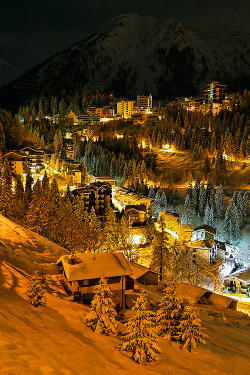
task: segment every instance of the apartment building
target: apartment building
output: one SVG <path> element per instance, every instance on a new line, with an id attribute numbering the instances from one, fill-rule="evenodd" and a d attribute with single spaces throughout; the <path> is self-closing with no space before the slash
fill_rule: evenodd
<path id="1" fill-rule="evenodd" d="M 126 118 L 130 118 L 134 107 L 134 101 L 119 101 L 121 102 L 117 102 L 117 115 Z"/>

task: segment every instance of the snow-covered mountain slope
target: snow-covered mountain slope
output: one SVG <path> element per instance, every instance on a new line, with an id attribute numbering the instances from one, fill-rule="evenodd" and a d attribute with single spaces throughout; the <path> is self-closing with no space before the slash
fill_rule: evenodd
<path id="1" fill-rule="evenodd" d="M 15 266 L 20 267 L 28 273 L 32 273 L 37 269 L 44 273 L 49 273 L 55 270 L 57 272 L 55 263 L 61 255 L 69 253 L 68 251 L 58 245 L 35 233 L 18 225 L 1 215 L 0 216 L 0 261 L 4 260 Z"/>
<path id="2" fill-rule="evenodd" d="M 202 92 L 206 83 L 212 80 L 217 80 L 229 85 L 229 89 L 237 89 L 248 88 L 250 81 L 250 35 L 240 32 L 182 24 L 172 20 L 159 23 L 152 17 L 135 14 L 121 15 L 111 21 L 104 32 L 85 39 L 72 47 L 59 53 L 33 69 L 16 81 L 15 85 L 47 87 L 54 88 L 83 88 L 96 89 L 101 86 L 106 90 L 112 90 L 117 95 L 133 96 L 144 93 L 151 93 L 155 96 L 162 97 L 166 95 L 187 95 Z"/>
<path id="3" fill-rule="evenodd" d="M 24 73 L 22 70 L 18 69 L 11 65 L 7 62 L 1 58 L 0 59 L 0 87 L 10 82 L 19 77 Z"/>
<path id="4" fill-rule="evenodd" d="M 29 303 L 26 293 L 30 276 L 21 270 L 10 265 L 5 261 L 0 261 L 0 374 L 41 375 L 95 375 L 99 374 L 116 375 L 208 375 L 249 375 L 250 318 L 243 314 L 229 309 L 219 309 L 211 305 L 197 305 L 205 332 L 208 336 L 206 345 L 199 344 L 194 352 L 190 353 L 180 348 L 180 344 L 161 337 L 158 344 L 161 349 L 158 362 L 144 365 L 139 365 L 133 362 L 125 353 L 118 350 L 118 346 L 121 342 L 117 337 L 100 335 L 95 333 L 83 324 L 83 317 L 89 312 L 89 308 L 79 303 L 73 302 L 71 298 L 67 296 L 55 276 L 46 275 L 47 293 L 47 307 L 36 308 Z M 123 332 L 124 326 L 119 322 L 119 330 Z"/>

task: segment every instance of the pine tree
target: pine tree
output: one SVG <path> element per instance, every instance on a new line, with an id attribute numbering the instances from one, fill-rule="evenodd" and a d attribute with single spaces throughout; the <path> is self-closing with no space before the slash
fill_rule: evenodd
<path id="1" fill-rule="evenodd" d="M 217 188 L 216 193 L 215 199 L 216 215 L 217 219 L 220 220 L 223 218 L 224 214 L 224 194 L 222 185 L 221 185 Z"/>
<path id="2" fill-rule="evenodd" d="M 35 307 L 42 306 L 46 306 L 46 298 L 44 297 L 45 289 L 43 282 L 42 284 L 42 279 L 39 275 L 39 273 L 37 270 L 31 280 L 30 284 L 27 291 L 27 294 L 30 299 L 31 304 L 35 306 Z"/>
<path id="3" fill-rule="evenodd" d="M 154 199 L 155 195 L 154 187 L 151 185 L 149 189 L 149 193 L 148 194 L 149 198 L 150 198 Z"/>
<path id="4" fill-rule="evenodd" d="M 199 214 L 201 218 L 204 214 L 206 198 L 206 192 L 204 183 L 203 182 L 200 186 L 199 199 Z"/>
<path id="5" fill-rule="evenodd" d="M 158 333 L 163 336 L 167 336 L 174 340 L 178 338 L 178 332 L 181 314 L 182 310 L 182 306 L 181 301 L 176 292 L 177 283 L 174 279 L 170 279 L 166 281 L 166 286 L 163 292 L 164 296 L 163 296 L 159 305 L 159 308 L 156 315 L 156 322 Z"/>
<path id="6" fill-rule="evenodd" d="M 160 227 L 158 232 L 158 230 L 154 230 L 153 239 L 153 251 L 151 261 L 151 268 L 160 273 L 160 280 L 162 280 L 166 269 L 167 269 L 171 254 L 169 240 L 164 229 L 164 225 L 162 217 L 160 220 Z"/>
<path id="7" fill-rule="evenodd" d="M 180 331 L 179 338 L 182 343 L 183 341 L 183 348 L 187 349 L 190 352 L 196 348 L 196 343 L 201 343 L 206 344 L 205 337 L 207 336 L 203 334 L 201 325 L 201 321 L 198 316 L 198 312 L 195 308 L 193 303 L 189 302 L 184 308 L 181 319 L 179 327 Z"/>
<path id="8" fill-rule="evenodd" d="M 160 190 L 158 190 L 155 196 L 154 201 L 154 215 L 157 219 L 158 218 L 159 214 L 161 211 L 161 194 Z"/>
<path id="9" fill-rule="evenodd" d="M 88 173 L 87 168 L 83 160 L 81 164 L 82 178 L 82 185 L 85 186 L 89 184 L 89 182 L 90 182 Z"/>
<path id="10" fill-rule="evenodd" d="M 91 312 L 87 314 L 83 320 L 85 324 L 93 329 L 97 333 L 107 334 L 111 333 L 117 333 L 117 324 L 115 318 L 116 315 L 115 306 L 112 300 L 112 294 L 107 284 L 107 280 L 102 276 L 99 283 L 95 288 L 95 295 L 91 303 Z"/>
<path id="11" fill-rule="evenodd" d="M 136 362 L 140 364 L 146 362 L 150 362 L 153 360 L 158 360 L 157 355 L 160 351 L 160 348 L 156 344 L 156 329 L 154 320 L 155 320 L 154 314 L 151 311 L 147 310 L 147 295 L 143 292 L 137 299 L 134 307 L 132 308 L 135 313 L 128 321 L 126 325 L 126 330 L 125 334 L 123 338 L 124 342 L 119 350 L 125 351 L 131 353 L 131 358 Z"/>
<path id="12" fill-rule="evenodd" d="M 109 205 L 106 209 L 105 216 L 104 232 L 105 236 L 106 247 L 107 251 L 109 251 L 114 252 L 119 250 L 119 234 L 118 227 L 114 211 L 113 210 Z"/>
<path id="13" fill-rule="evenodd" d="M 185 202 L 182 213 L 181 214 L 181 220 L 182 224 L 186 225 L 190 225 L 192 223 L 193 213 L 191 200 L 189 194 L 187 193 L 185 200 Z"/>

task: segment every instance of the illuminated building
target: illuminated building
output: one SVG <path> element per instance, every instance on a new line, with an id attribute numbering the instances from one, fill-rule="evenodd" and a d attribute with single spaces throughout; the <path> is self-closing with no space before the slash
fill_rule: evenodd
<path id="1" fill-rule="evenodd" d="M 222 103 L 226 96 L 226 92 L 227 86 L 225 85 L 223 85 L 218 82 L 213 81 L 212 83 L 208 84 L 205 90 L 204 89 L 205 96 L 205 100 L 206 102 L 211 104 L 216 103 Z"/>
<path id="2" fill-rule="evenodd" d="M 117 102 L 117 115 L 126 118 L 130 118 L 132 113 L 132 111 L 134 107 L 134 101 L 119 101 L 121 102 Z"/>
<path id="3" fill-rule="evenodd" d="M 139 95 L 137 97 L 137 107 L 140 108 L 147 109 L 145 110 L 151 111 L 152 107 L 152 95 L 150 94 L 149 96 Z"/>
<path id="4" fill-rule="evenodd" d="M 26 156 L 21 155 L 20 153 L 14 152 L 9 152 L 3 156 L 3 158 L 7 158 L 9 162 L 10 169 L 12 173 L 12 174 L 21 176 L 23 173 L 28 164 L 28 157 Z"/>
<path id="5" fill-rule="evenodd" d="M 43 168 L 44 164 L 44 151 L 40 149 L 35 149 L 28 147 L 26 147 L 22 149 L 21 148 L 20 153 L 23 155 L 28 157 L 28 164 L 31 171 L 32 172 L 38 172 Z"/>
<path id="6" fill-rule="evenodd" d="M 85 301 L 89 301 L 94 297 L 95 291 L 95 286 L 99 284 L 101 276 L 107 278 L 107 283 L 112 291 L 113 297 L 113 301 L 120 304 L 121 308 L 125 309 L 125 290 L 132 289 L 134 288 L 134 283 L 130 276 L 133 272 L 129 263 L 121 252 L 114 253 L 108 252 L 99 252 L 97 253 L 79 253 L 71 255 L 64 255 L 58 260 L 57 265 L 65 283 L 70 291 L 74 293 L 74 298 Z"/>
<path id="7" fill-rule="evenodd" d="M 250 297 L 250 267 L 243 269 L 235 272 L 224 278 L 224 292 L 227 293 L 233 293 L 242 294 L 246 296 L 246 297 Z"/>
<path id="8" fill-rule="evenodd" d="M 86 209 L 90 212 L 92 207 L 94 207 L 96 212 L 97 213 L 101 214 L 105 212 L 106 207 L 111 204 L 112 198 L 112 189 L 110 183 L 95 182 L 85 187 L 75 189 L 72 191 L 72 195 L 77 198 L 81 198 L 83 202 Z"/>

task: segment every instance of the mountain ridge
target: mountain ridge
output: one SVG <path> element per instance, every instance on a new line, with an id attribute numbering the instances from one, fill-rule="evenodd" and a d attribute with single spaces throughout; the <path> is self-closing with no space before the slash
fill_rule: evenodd
<path id="1" fill-rule="evenodd" d="M 189 25 L 175 20 L 167 20 L 160 22 L 149 16 L 141 16 L 134 13 L 129 15 L 120 15 L 109 22 L 106 30 L 86 38 L 70 47 L 58 53 L 32 69 L 11 84 L 19 86 L 37 86 L 46 88 L 87 89 L 95 90 L 103 85 L 105 91 L 112 91 L 118 96 L 132 96 L 142 93 L 151 93 L 157 97 L 172 95 L 192 95 L 202 92 L 207 82 L 218 80 L 232 88 L 244 89 L 250 84 L 250 34 L 225 29 L 202 27 L 193 24 Z"/>

